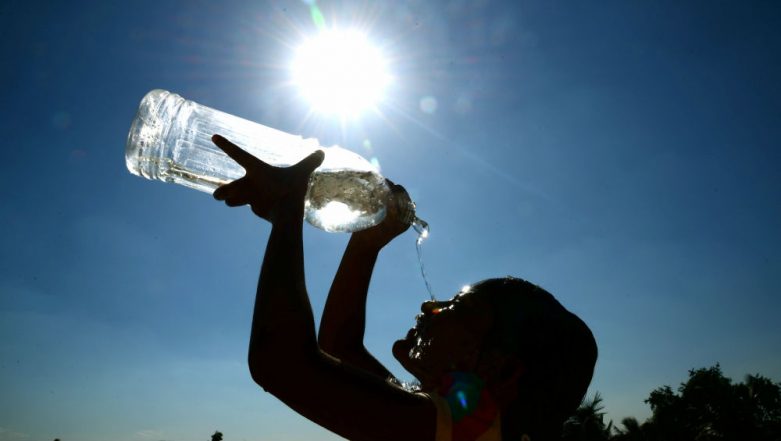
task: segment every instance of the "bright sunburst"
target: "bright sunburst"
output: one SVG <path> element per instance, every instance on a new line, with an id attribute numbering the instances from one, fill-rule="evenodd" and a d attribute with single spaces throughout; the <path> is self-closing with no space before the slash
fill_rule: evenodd
<path id="1" fill-rule="evenodd" d="M 304 42 L 297 51 L 292 67 L 293 81 L 316 112 L 345 115 L 356 115 L 361 111 L 372 107 L 382 101 L 385 89 L 391 80 L 386 70 L 386 62 L 380 51 L 369 42 L 366 36 L 357 31 L 341 30 L 325 30 L 315 37 Z"/>

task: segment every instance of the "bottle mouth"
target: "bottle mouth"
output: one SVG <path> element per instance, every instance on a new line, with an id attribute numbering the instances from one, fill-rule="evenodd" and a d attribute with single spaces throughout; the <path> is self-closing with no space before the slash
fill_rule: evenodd
<path id="1" fill-rule="evenodd" d="M 126 166 L 131 173 L 150 179 L 156 179 L 160 174 L 161 165 L 165 168 L 162 159 L 164 147 L 164 140 L 172 115 L 171 108 L 184 100 L 179 95 L 160 89 L 156 89 L 147 93 L 141 101 L 128 133 L 125 151 Z"/>

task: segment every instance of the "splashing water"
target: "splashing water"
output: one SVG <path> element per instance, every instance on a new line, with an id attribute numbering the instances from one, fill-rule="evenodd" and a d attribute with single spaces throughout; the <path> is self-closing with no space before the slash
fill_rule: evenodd
<path id="1" fill-rule="evenodd" d="M 431 301 L 436 301 L 435 297 L 426 273 L 423 261 L 422 252 L 422 243 L 428 238 L 430 229 L 427 222 L 417 217 L 414 218 L 412 225 L 414 229 L 418 234 L 418 237 L 416 241 L 416 246 L 419 263 L 421 274 L 430 297 Z"/>

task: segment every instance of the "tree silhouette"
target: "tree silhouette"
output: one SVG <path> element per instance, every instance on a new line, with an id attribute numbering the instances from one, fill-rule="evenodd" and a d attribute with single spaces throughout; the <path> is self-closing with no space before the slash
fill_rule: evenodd
<path id="1" fill-rule="evenodd" d="M 781 383 L 774 383 L 768 378 L 758 375 L 748 375 L 743 385 L 740 385 L 745 389 L 741 391 L 744 395 L 743 399 L 750 404 L 750 416 L 752 424 L 760 434 L 777 439 L 781 439 Z"/>
<path id="2" fill-rule="evenodd" d="M 605 424 L 601 395 L 597 393 L 591 400 L 586 400 L 565 424 L 562 436 L 562 441 L 781 441 L 781 384 L 760 375 L 747 375 L 743 383 L 736 383 L 722 374 L 721 367 L 717 364 L 711 367 L 691 370 L 687 381 L 674 390 L 669 386 L 663 386 L 653 390 L 645 402 L 651 406 L 652 416 L 641 424 L 636 418 L 628 417 L 621 420 L 621 427 L 612 427 L 612 422 Z"/>
<path id="3" fill-rule="evenodd" d="M 622 430 L 617 427 L 614 428 L 614 434 L 611 438 L 611 440 L 622 441 L 643 441 L 650 440 L 643 425 L 641 425 L 635 417 L 627 417 L 621 420 Z"/>
<path id="4" fill-rule="evenodd" d="M 591 400 L 587 400 L 579 406 L 574 415 L 565 422 L 562 432 L 562 441 L 601 441 L 611 439 L 612 422 L 604 424 L 604 409 L 601 395 L 597 392 Z"/>
<path id="5" fill-rule="evenodd" d="M 211 437 L 211 441 L 222 441 L 223 439 L 223 434 L 219 431 L 215 431 L 215 432 Z"/>
<path id="6" fill-rule="evenodd" d="M 747 376 L 745 382 L 736 384 L 723 375 L 720 367 L 717 363 L 714 367 L 690 370 L 688 381 L 681 384 L 676 394 L 668 385 L 652 391 L 646 402 L 651 406 L 652 417 L 641 427 L 641 431 L 648 434 L 652 440 L 687 441 L 728 441 L 732 440 L 759 441 L 781 441 L 781 385 L 759 375 Z"/>

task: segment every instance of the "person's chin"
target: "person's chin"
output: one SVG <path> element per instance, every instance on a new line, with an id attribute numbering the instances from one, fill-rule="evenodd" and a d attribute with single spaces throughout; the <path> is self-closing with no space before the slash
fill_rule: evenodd
<path id="1" fill-rule="evenodd" d="M 414 327 L 410 328 L 406 335 L 401 339 L 397 340 L 392 347 L 392 352 L 394 356 L 397 360 L 403 364 L 405 361 L 409 360 L 409 353 L 415 343 L 417 335 L 417 331 Z"/>
<path id="2" fill-rule="evenodd" d="M 421 375 L 425 372 L 420 365 L 419 360 L 412 359 L 410 356 L 410 352 L 413 348 L 415 344 L 415 338 L 404 338 L 406 339 L 397 340 L 392 347 L 392 352 L 397 361 L 401 364 L 403 368 L 415 377 L 419 382 L 423 383 L 423 379 L 426 375 Z"/>

